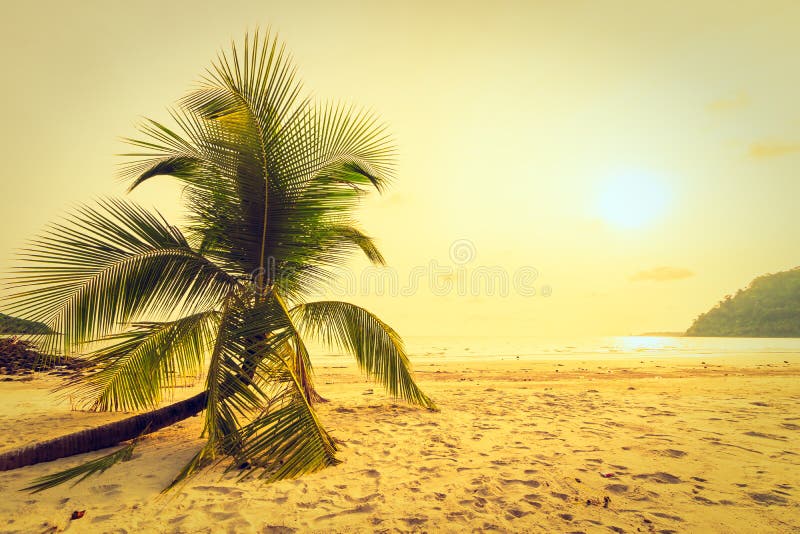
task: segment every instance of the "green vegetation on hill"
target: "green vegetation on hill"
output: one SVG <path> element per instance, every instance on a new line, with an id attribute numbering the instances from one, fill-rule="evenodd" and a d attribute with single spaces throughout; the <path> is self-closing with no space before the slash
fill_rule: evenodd
<path id="1" fill-rule="evenodd" d="M 50 329 L 44 324 L 32 321 L 21 319 L 0 313 L 0 335 L 15 334 L 40 334 L 49 333 Z"/>
<path id="2" fill-rule="evenodd" d="M 745 290 L 739 290 L 735 296 L 728 295 L 711 310 L 699 316 L 686 332 L 687 336 L 730 337 L 800 337 L 800 267 L 791 270 L 762 276 L 753 280 Z"/>

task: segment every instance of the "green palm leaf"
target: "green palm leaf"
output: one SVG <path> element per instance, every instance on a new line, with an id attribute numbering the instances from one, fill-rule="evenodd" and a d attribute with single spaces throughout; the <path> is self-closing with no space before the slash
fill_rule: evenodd
<path id="1" fill-rule="evenodd" d="M 167 315 L 179 310 L 190 311 L 214 307 L 228 291 L 239 283 L 235 278 L 195 251 L 176 227 L 168 225 L 160 218 L 130 203 L 110 199 L 100 204 L 100 209 L 84 207 L 64 223 L 53 226 L 48 234 L 36 241 L 22 254 L 28 266 L 17 269 L 11 280 L 16 292 L 6 300 L 10 310 L 17 314 L 46 324 L 61 336 L 48 336 L 43 342 L 50 350 L 69 353 L 85 342 L 103 337 L 143 314 Z"/>
<path id="2" fill-rule="evenodd" d="M 78 466 L 36 479 L 31 485 L 27 486 L 22 489 L 36 493 L 49 489 L 77 478 L 73 486 L 79 483 L 93 474 L 101 474 L 117 463 L 130 460 L 137 442 L 134 440 L 121 448 L 107 455 L 102 456 L 94 460 L 78 465 Z"/>
<path id="3" fill-rule="evenodd" d="M 207 438 L 206 444 L 181 471 L 171 486 L 180 482 L 197 470 L 215 460 L 219 454 L 235 454 L 241 448 L 243 421 L 250 420 L 271 405 L 270 389 L 275 387 L 276 371 L 275 361 L 282 361 L 281 355 L 293 332 L 272 293 L 257 301 L 247 294 L 231 293 L 225 300 L 213 349 L 210 357 L 208 374 L 206 382 L 207 402 L 205 412 L 203 433 Z"/>
<path id="4" fill-rule="evenodd" d="M 409 360 L 400 337 L 394 330 L 374 315 L 362 308 L 346 302 L 334 301 L 323 301 L 297 305 L 291 311 L 291 315 L 301 330 L 333 347 L 337 347 L 353 355 L 362 370 L 382 384 L 391 395 L 399 397 L 411 403 L 431 409 L 436 409 L 435 403 L 417 386 L 411 373 Z"/>
<path id="5" fill-rule="evenodd" d="M 372 262 L 384 261 L 373 242 L 357 230 L 342 232 L 342 223 L 358 205 L 367 187 L 383 188 L 392 176 L 394 149 L 384 129 L 371 114 L 336 105 L 313 105 L 299 97 L 300 86 L 295 80 L 295 70 L 282 46 L 268 34 L 261 43 L 257 35 L 245 38 L 243 49 L 232 48 L 231 54 L 223 54 L 197 89 L 180 102 L 184 111 L 172 114 L 179 126 L 177 131 L 150 120 L 141 129 L 147 138 L 130 142 L 146 150 L 124 170 L 135 187 L 155 175 L 170 175 L 185 183 L 193 222 L 192 233 L 201 235 L 202 249 L 224 267 L 250 273 L 264 271 L 269 260 L 275 262 L 283 292 L 292 297 L 317 292 L 335 277 L 335 269 L 346 261 L 354 246 L 364 251 Z"/>
<path id="6" fill-rule="evenodd" d="M 293 364 L 277 352 L 273 352 L 265 359 L 284 372 L 281 391 L 270 399 L 270 405 L 264 413 L 242 428 L 239 433 L 240 445 L 236 458 L 229 470 L 246 461 L 258 469 L 259 477 L 272 481 L 300 476 L 338 463 L 335 454 L 337 449 L 333 440 L 323 427 L 309 401 L 302 380 Z M 252 473 L 243 473 L 244 478 Z"/>
<path id="7" fill-rule="evenodd" d="M 88 359 L 99 367 L 97 372 L 81 376 L 69 382 L 67 387 L 94 410 L 138 410 L 155 408 L 162 399 L 162 392 L 166 388 L 176 386 L 179 378 L 199 375 L 203 367 L 204 360 L 211 347 L 219 318 L 217 310 L 196 314 L 170 322 L 136 323 L 131 330 L 105 338 L 112 343 L 94 352 Z"/>

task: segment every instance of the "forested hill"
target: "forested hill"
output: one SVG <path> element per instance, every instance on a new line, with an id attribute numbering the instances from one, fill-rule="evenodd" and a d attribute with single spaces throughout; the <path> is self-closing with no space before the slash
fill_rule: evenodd
<path id="1" fill-rule="evenodd" d="M 50 331 L 47 326 L 41 323 L 21 319 L 0 313 L 0 335 L 17 334 L 39 334 L 51 332 Z"/>
<path id="2" fill-rule="evenodd" d="M 711 310 L 699 316 L 686 332 L 687 336 L 732 337 L 800 337 L 800 267 L 791 270 L 762 276 L 753 280 L 746 289 L 738 291 L 735 296 L 728 295 Z"/>

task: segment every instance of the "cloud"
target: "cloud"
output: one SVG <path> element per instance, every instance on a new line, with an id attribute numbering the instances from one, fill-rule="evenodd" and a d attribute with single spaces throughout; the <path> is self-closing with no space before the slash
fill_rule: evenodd
<path id="1" fill-rule="evenodd" d="M 749 152 L 750 156 L 758 159 L 778 157 L 800 152 L 800 143 L 765 142 L 760 142 L 751 144 Z"/>
<path id="2" fill-rule="evenodd" d="M 641 281 L 651 281 L 660 282 L 676 280 L 688 278 L 694 276 L 693 272 L 685 268 L 665 266 L 661 266 L 646 270 L 640 271 L 630 276 L 629 275 L 629 280 L 634 282 Z"/>
<path id="3" fill-rule="evenodd" d="M 721 98 L 711 102 L 707 105 L 707 109 L 712 112 L 721 112 L 730 111 L 743 108 L 749 106 L 750 101 L 746 94 L 739 94 L 732 97 Z"/>

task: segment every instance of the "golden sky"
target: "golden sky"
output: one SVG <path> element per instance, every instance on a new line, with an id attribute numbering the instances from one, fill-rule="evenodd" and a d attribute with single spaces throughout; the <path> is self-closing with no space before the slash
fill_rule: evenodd
<path id="1" fill-rule="evenodd" d="M 276 29 L 292 51 L 307 89 L 320 98 L 345 100 L 373 109 L 388 123 L 400 149 L 399 180 L 386 195 L 366 201 L 361 217 L 365 228 L 377 238 L 398 279 L 397 295 L 363 295 L 363 285 L 345 298 L 367 305 L 405 335 L 611 335 L 687 328 L 695 316 L 758 275 L 799 265 L 800 123 L 799 2 L 700 2 L 563 1 L 507 3 L 351 2 L 79 2 L 8 3 L 0 24 L 2 65 L 0 147 L 2 155 L 0 269 L 8 271 L 15 250 L 47 223 L 79 202 L 125 191 L 115 177 L 116 153 L 126 150 L 117 137 L 135 134 L 134 123 L 142 115 L 165 121 L 168 108 L 191 86 L 220 48 L 256 27 Z M 134 197 L 173 218 L 178 215 L 176 188 L 155 180 Z M 485 287 L 458 289 L 459 276 L 468 282 L 503 271 L 510 278 L 507 296 Z M 535 289 L 535 297 L 515 291 L 514 275 Z M 417 291 L 408 290 L 410 273 L 426 273 Z M 356 263 L 351 274 L 360 280 L 364 264 Z"/>

